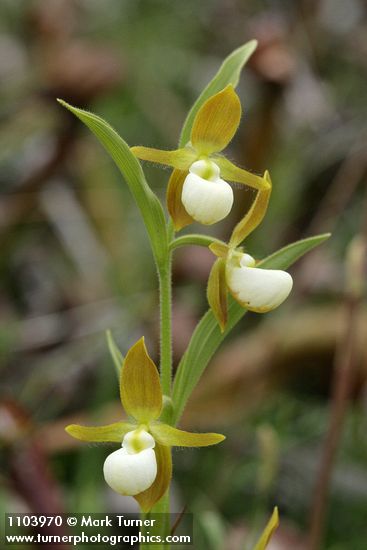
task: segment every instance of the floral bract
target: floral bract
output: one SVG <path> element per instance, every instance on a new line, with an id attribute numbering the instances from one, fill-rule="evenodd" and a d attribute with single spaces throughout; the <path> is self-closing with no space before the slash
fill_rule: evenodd
<path id="1" fill-rule="evenodd" d="M 226 147 L 233 137 L 238 127 L 241 116 L 241 105 L 239 99 L 232 86 L 228 85 L 223 90 L 209 98 L 197 112 L 192 128 L 190 142 L 183 148 L 171 151 L 166 151 L 138 146 L 130 148 L 139 159 L 170 166 L 174 168 L 168 184 L 167 195 L 167 206 L 176 231 L 195 221 L 208 225 L 215 223 L 226 217 L 230 211 L 233 203 L 233 191 L 227 180 L 249 186 L 259 190 L 268 189 L 268 183 L 265 177 L 260 177 L 238 167 L 219 153 Z"/>
<path id="2" fill-rule="evenodd" d="M 112 453 L 107 457 L 103 468 L 105 479 L 112 489 L 120 494 L 134 496 L 143 511 L 149 511 L 168 489 L 172 473 L 171 446 L 198 447 L 216 444 L 224 440 L 224 436 L 216 433 L 192 433 L 183 431 L 158 421 L 162 411 L 163 399 L 158 370 L 147 352 L 143 337 L 128 352 L 122 366 L 120 380 L 120 394 L 122 404 L 126 412 L 134 420 L 130 422 L 119 422 L 109 425 L 98 427 L 71 425 L 65 429 L 69 434 L 79 440 L 94 442 L 112 442 L 121 443 L 122 447 Z"/>

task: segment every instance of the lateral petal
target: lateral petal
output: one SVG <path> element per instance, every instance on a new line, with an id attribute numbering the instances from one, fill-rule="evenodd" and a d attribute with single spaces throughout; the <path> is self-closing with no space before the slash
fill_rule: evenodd
<path id="1" fill-rule="evenodd" d="M 145 345 L 144 336 L 128 351 L 121 370 L 120 383 L 120 394 L 123 407 L 127 413 L 135 418 L 138 422 L 143 424 L 159 417 L 162 409 L 162 391 L 158 371 L 154 363 L 148 354 Z"/>
<path id="2" fill-rule="evenodd" d="M 222 156 L 216 156 L 212 159 L 219 167 L 221 172 L 221 176 L 226 180 L 231 181 L 237 183 L 243 184 L 256 189 L 267 189 L 269 186 L 269 184 L 265 177 L 266 176 L 262 177 L 252 173 L 237 166 L 230 161 L 226 158 Z"/>
<path id="3" fill-rule="evenodd" d="M 238 127 L 241 116 L 241 106 L 240 101 L 232 85 L 229 85 L 218 93 L 209 98 L 201 107 L 197 113 L 194 120 L 191 132 L 191 142 L 194 148 L 201 154 L 209 155 L 222 150 L 226 147 L 233 137 Z"/>
<path id="4" fill-rule="evenodd" d="M 161 499 L 168 489 L 169 487 L 172 475 L 172 466 L 171 449 L 158 443 L 157 443 L 154 449 L 157 463 L 157 475 L 152 485 L 146 490 L 137 495 L 134 496 L 144 513 L 149 512 L 154 505 Z"/>
<path id="5" fill-rule="evenodd" d="M 226 262 L 224 258 L 218 258 L 214 263 L 210 272 L 207 289 L 207 300 L 220 326 L 222 332 L 224 331 L 227 321 L 227 285 L 225 276 Z"/>
<path id="6" fill-rule="evenodd" d="M 131 151 L 138 159 L 172 167 L 181 170 L 188 170 L 191 164 L 196 160 L 197 156 L 194 150 L 188 147 L 170 151 L 163 150 L 145 147 L 143 146 L 135 146 L 131 147 Z"/>
<path id="7" fill-rule="evenodd" d="M 264 530 L 261 536 L 254 549 L 255 550 L 264 550 L 266 549 L 271 538 L 274 532 L 279 525 L 279 518 L 278 509 L 279 508 L 275 507 L 273 513 Z"/>
<path id="8" fill-rule="evenodd" d="M 162 445 L 169 446 L 194 447 L 200 447 L 213 445 L 221 442 L 226 438 L 223 435 L 215 433 L 197 433 L 187 432 L 162 423 L 157 423 L 150 426 L 150 430 L 156 441 Z"/>
<path id="9" fill-rule="evenodd" d="M 268 188 L 258 190 L 256 197 L 249 210 L 235 227 L 229 242 L 230 246 L 235 247 L 239 245 L 262 221 L 265 215 L 267 210 L 272 188 L 269 172 L 265 172 L 264 178 L 269 183 Z"/>
<path id="10" fill-rule="evenodd" d="M 121 443 L 125 434 L 137 427 L 133 424 L 125 422 L 118 422 L 108 425 L 96 427 L 76 425 L 75 424 L 67 426 L 65 430 L 67 433 L 76 439 L 89 442 L 117 442 Z"/>
<path id="11" fill-rule="evenodd" d="M 178 231 L 189 224 L 193 223 L 193 219 L 186 210 L 182 202 L 182 189 L 188 172 L 175 169 L 172 173 L 169 180 L 168 185 L 166 198 L 168 211 L 172 219 L 176 231 Z"/>

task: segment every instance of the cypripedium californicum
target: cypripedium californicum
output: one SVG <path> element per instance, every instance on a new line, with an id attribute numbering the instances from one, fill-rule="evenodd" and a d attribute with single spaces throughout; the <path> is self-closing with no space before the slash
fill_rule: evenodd
<path id="1" fill-rule="evenodd" d="M 223 332 L 227 322 L 227 291 L 229 291 L 235 300 L 242 306 L 250 311 L 261 313 L 269 312 L 277 307 L 288 297 L 293 285 L 292 277 L 286 271 L 258 267 L 255 259 L 244 251 L 239 245 L 261 222 L 265 215 L 269 201 L 272 185 L 268 171 L 264 176 L 269 185 L 267 189 L 259 190 L 255 199 L 247 214 L 235 227 L 228 244 L 222 243 L 213 243 L 209 247 L 218 258 L 214 263 L 208 281 L 207 296 L 208 302 Z"/>
<path id="2" fill-rule="evenodd" d="M 240 101 L 231 84 L 210 98 L 201 106 L 196 115 L 192 127 L 190 141 L 182 148 L 171 151 L 167 151 L 137 146 L 130 149 L 139 159 L 174 167 L 167 188 L 167 207 L 177 231 L 195 220 L 206 225 L 211 225 L 225 218 L 231 210 L 233 202 L 233 190 L 226 180 L 246 185 L 259 190 L 268 188 L 268 183 L 266 179 L 239 168 L 219 153 L 226 147 L 233 137 L 238 127 L 241 116 L 241 106 Z"/>
<path id="3" fill-rule="evenodd" d="M 122 447 L 108 455 L 105 461 L 103 470 L 105 479 L 109 486 L 119 494 L 133 496 L 137 501 L 144 512 L 149 511 L 168 489 L 172 473 L 171 446 L 200 447 L 219 443 L 225 439 L 223 435 L 212 433 L 192 433 L 183 431 L 159 421 L 163 404 L 163 398 L 158 371 L 147 351 L 142 337 L 128 352 L 121 368 L 120 383 L 120 395 L 122 404 L 126 412 L 134 420 L 130 422 L 121 422 L 99 427 L 91 427 L 75 425 L 70 425 L 65 429 L 70 435 L 79 440 L 93 442 L 119 442 Z"/>

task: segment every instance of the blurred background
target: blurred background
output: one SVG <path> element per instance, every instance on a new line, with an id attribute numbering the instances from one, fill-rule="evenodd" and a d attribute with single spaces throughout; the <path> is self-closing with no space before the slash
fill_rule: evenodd
<path id="1" fill-rule="evenodd" d="M 227 153 L 238 164 L 259 173 L 269 168 L 275 188 L 266 220 L 246 244 L 257 259 L 294 240 L 330 230 L 333 238 L 293 266 L 294 292 L 280 309 L 266 316 L 248 314 L 215 356 L 190 402 L 181 426 L 190 430 L 215 429 L 228 435 L 225 443 L 213 449 L 174 451 L 173 509 L 178 512 L 186 505 L 197 519 L 196 549 L 231 550 L 250 548 L 277 503 L 282 523 L 269 549 L 308 550 L 308 534 L 325 531 L 320 548 L 365 550 L 367 537 L 367 355 L 366 350 L 367 312 L 362 290 L 353 285 L 366 235 L 366 181 L 367 165 L 366 126 L 367 12 L 364 0 L 213 0 L 174 2 L 167 0 L 0 0 L 0 190 L 0 306 L 1 392 L 0 415 L 1 469 L 1 508 L 8 512 L 114 512 L 135 510 L 133 500 L 112 493 L 102 479 L 103 458 L 115 447 L 82 444 L 65 435 L 64 426 L 70 423 L 102 424 L 118 420 L 121 414 L 115 373 L 104 334 L 109 328 L 123 353 L 144 333 L 151 355 L 158 361 L 158 322 L 157 279 L 144 227 L 125 183 L 95 138 L 54 101 L 58 97 L 98 113 L 110 122 L 128 143 L 174 149 L 187 111 L 229 52 L 255 37 L 260 45 L 245 69 L 238 90 L 244 110 L 243 122 Z M 174 267 L 174 356 L 178 362 L 201 315 L 206 311 L 205 285 L 214 257 L 202 247 L 177 250 Z M 224 240 L 253 197 L 251 191 L 237 190 L 237 212 L 210 231 Z M 145 165 L 148 182 L 163 200 L 169 172 Z"/>

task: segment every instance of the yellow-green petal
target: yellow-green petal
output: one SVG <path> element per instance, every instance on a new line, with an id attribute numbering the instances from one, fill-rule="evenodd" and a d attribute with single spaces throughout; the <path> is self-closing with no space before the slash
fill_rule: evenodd
<path id="1" fill-rule="evenodd" d="M 191 142 L 193 146 L 200 154 L 209 155 L 222 150 L 226 147 L 233 137 L 238 127 L 241 116 L 241 106 L 240 101 L 232 85 L 229 85 L 218 93 L 209 98 L 201 107 L 197 113 L 194 120 L 191 132 Z"/>
<path id="2" fill-rule="evenodd" d="M 227 294 L 226 271 L 226 260 L 223 258 L 218 258 L 213 265 L 209 276 L 207 288 L 207 300 L 220 326 L 222 332 L 224 331 L 227 321 Z"/>
<path id="3" fill-rule="evenodd" d="M 233 182 L 243 184 L 256 189 L 268 189 L 268 183 L 265 177 L 266 176 L 262 177 L 252 173 L 237 166 L 223 156 L 217 156 L 212 159 L 219 167 L 220 169 L 221 176 L 224 180 Z"/>
<path id="4" fill-rule="evenodd" d="M 175 150 L 169 151 L 139 146 L 131 147 L 131 151 L 135 156 L 141 160 L 143 160 L 172 167 L 181 170 L 188 170 L 190 166 L 197 159 L 197 155 L 193 149 L 188 148 L 182 148 Z"/>
<path id="5" fill-rule="evenodd" d="M 209 246 L 209 248 L 214 255 L 220 258 L 226 258 L 228 254 L 229 250 L 229 246 L 227 244 L 218 242 L 212 242 Z"/>
<path id="6" fill-rule="evenodd" d="M 272 515 L 261 536 L 258 542 L 253 550 L 264 550 L 266 549 L 271 538 L 274 532 L 279 525 L 279 516 L 277 507 L 275 507 Z"/>
<path id="7" fill-rule="evenodd" d="M 65 431 L 74 438 L 82 441 L 91 442 L 117 442 L 121 443 L 125 434 L 132 430 L 136 429 L 136 425 L 124 422 L 119 422 L 108 425 L 95 427 L 77 425 L 73 424 L 66 427 Z"/>
<path id="8" fill-rule="evenodd" d="M 271 193 L 272 187 L 270 176 L 268 172 L 265 171 L 264 178 L 269 186 L 265 189 L 258 190 L 256 197 L 250 208 L 244 217 L 234 228 L 230 241 L 230 246 L 235 247 L 241 243 L 262 221 L 266 213 Z"/>
<path id="9" fill-rule="evenodd" d="M 169 180 L 166 199 L 168 211 L 172 219 L 176 231 L 178 231 L 189 224 L 193 223 L 193 218 L 189 215 L 184 206 L 181 199 L 183 186 L 185 179 L 187 175 L 187 171 L 183 171 L 175 169 L 172 173 Z"/>
<path id="10" fill-rule="evenodd" d="M 159 418 L 162 408 L 162 391 L 158 371 L 153 361 L 149 356 L 145 346 L 144 336 L 128 351 L 121 370 L 120 383 L 120 393 L 122 404 L 127 414 L 131 415 L 140 423 L 146 423 Z"/>
<path id="11" fill-rule="evenodd" d="M 150 425 L 150 431 L 157 442 L 165 446 L 197 447 L 201 447 L 213 445 L 221 442 L 226 438 L 223 435 L 215 433 L 195 433 L 183 431 L 163 423 L 159 423 Z"/>
<path id="12" fill-rule="evenodd" d="M 149 512 L 154 505 L 161 499 L 168 489 L 169 487 L 172 475 L 172 467 L 171 448 L 156 443 L 154 450 L 156 455 L 157 465 L 157 475 L 154 482 L 148 489 L 134 497 L 139 504 L 143 512 Z"/>

